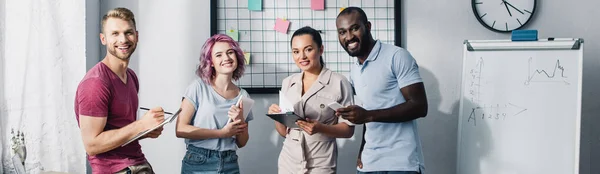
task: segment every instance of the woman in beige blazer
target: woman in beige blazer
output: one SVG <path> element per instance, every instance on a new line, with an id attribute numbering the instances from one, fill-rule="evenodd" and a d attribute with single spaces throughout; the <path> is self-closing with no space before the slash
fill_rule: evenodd
<path id="1" fill-rule="evenodd" d="M 310 27 L 304 27 L 295 31 L 291 40 L 292 54 L 295 63 L 303 72 L 294 74 L 284 79 L 282 85 L 282 93 L 288 101 L 294 104 L 294 112 L 299 115 L 305 117 L 306 121 L 296 121 L 298 127 L 289 128 L 279 122 L 275 122 L 276 129 L 280 135 L 286 138 L 278 160 L 278 170 L 280 174 L 300 174 L 309 173 L 313 174 L 330 173 L 336 173 L 337 149 L 336 138 L 349 138 L 353 136 L 354 128 L 351 123 L 335 115 L 335 111 L 327 106 L 330 102 L 337 102 L 344 106 L 353 105 L 353 92 L 350 82 L 342 75 L 325 68 L 322 56 L 324 48 L 319 32 Z M 273 104 L 269 108 L 268 113 L 281 113 L 279 105 Z"/>

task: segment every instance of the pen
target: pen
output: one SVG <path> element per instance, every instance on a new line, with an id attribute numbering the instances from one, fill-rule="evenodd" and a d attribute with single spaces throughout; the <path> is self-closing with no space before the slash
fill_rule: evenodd
<path id="1" fill-rule="evenodd" d="M 144 107 L 140 107 L 140 109 L 145 110 L 151 110 L 149 109 Z M 169 112 L 165 112 L 163 113 L 172 115 L 174 114 Z"/>

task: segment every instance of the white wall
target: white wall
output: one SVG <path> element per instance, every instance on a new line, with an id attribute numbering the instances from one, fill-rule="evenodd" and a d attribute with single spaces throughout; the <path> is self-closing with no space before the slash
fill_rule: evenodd
<path id="1" fill-rule="evenodd" d="M 472 12 L 470 1 L 439 0 L 434 3 L 427 1 L 403 1 L 403 37 L 406 47 L 418 61 L 426 87 L 430 108 L 428 116 L 420 121 L 420 131 L 422 139 L 427 171 L 434 174 L 443 173 L 453 173 L 456 169 L 456 157 L 458 105 L 460 90 L 462 64 L 462 42 L 467 39 L 510 39 L 510 34 L 498 34 L 487 29 L 478 22 Z M 538 0 L 538 5 L 533 20 L 525 29 L 538 29 L 540 38 L 555 37 L 579 37 L 585 39 L 584 58 L 582 135 L 580 173 L 584 174 L 600 172 L 600 166 L 591 163 L 600 160 L 599 148 L 599 128 L 592 127 L 593 123 L 600 121 L 597 117 L 600 95 L 596 90 L 600 82 L 600 75 L 598 71 L 600 50 L 598 50 L 600 36 L 598 32 L 600 28 L 600 23 L 594 18 L 600 14 L 597 9 L 600 5 L 599 1 L 583 0 L 566 1 L 550 0 Z"/>
<path id="2" fill-rule="evenodd" d="M 27 151 L 27 158 L 25 162 L 25 167 L 28 173 L 38 173 L 42 171 L 55 171 L 75 173 L 83 173 L 85 169 L 84 151 L 73 110 L 73 101 L 77 85 L 85 73 L 85 39 L 84 35 L 85 7 L 82 1 L 73 0 L 67 1 L 10 0 L 2 2 L 2 32 L 3 37 L 1 44 L 2 59 L 0 79 L 1 106 L 0 111 L 1 118 L 0 122 L 3 135 L 1 143 L 4 148 L 3 156 L 4 172 L 9 173 L 8 167 L 10 154 L 8 150 L 10 135 L 6 135 L 12 128 L 24 132 Z"/>

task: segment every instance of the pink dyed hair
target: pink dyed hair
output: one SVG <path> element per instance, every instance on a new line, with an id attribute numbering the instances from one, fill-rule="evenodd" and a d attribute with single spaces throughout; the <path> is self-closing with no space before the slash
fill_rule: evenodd
<path id="1" fill-rule="evenodd" d="M 212 84 L 211 80 L 214 78 L 216 73 L 214 67 L 210 67 L 213 64 L 212 59 L 212 49 L 216 42 L 225 42 L 229 44 L 235 52 L 237 59 L 237 66 L 233 73 L 233 79 L 237 81 L 243 74 L 245 69 L 245 60 L 243 52 L 240 47 L 239 44 L 230 37 L 224 34 L 217 34 L 208 39 L 207 39 L 202 49 L 199 61 L 200 63 L 197 70 L 196 69 L 196 73 L 205 83 Z"/>

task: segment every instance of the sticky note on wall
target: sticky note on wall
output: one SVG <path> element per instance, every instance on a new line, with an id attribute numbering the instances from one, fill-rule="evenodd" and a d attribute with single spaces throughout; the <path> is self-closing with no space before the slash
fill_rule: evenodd
<path id="1" fill-rule="evenodd" d="M 277 32 L 281 32 L 282 33 L 287 34 L 288 28 L 289 30 L 290 21 L 279 18 L 277 18 L 275 24 L 274 28 Z"/>
<path id="2" fill-rule="evenodd" d="M 233 40 L 238 41 L 239 37 L 239 32 L 236 30 L 231 29 L 226 31 L 226 35 L 230 36 Z"/>
<path id="3" fill-rule="evenodd" d="M 248 9 L 252 11 L 262 11 L 262 0 L 248 0 Z"/>
<path id="4" fill-rule="evenodd" d="M 324 10 L 324 0 L 311 0 L 311 9 L 314 10 Z"/>
<path id="5" fill-rule="evenodd" d="M 245 63 L 246 65 L 250 64 L 251 53 L 247 52 L 244 52 Z"/>

